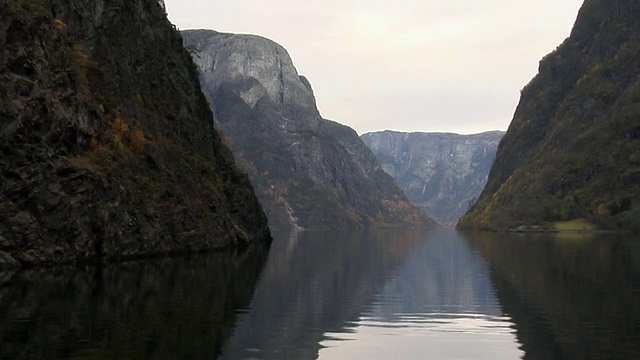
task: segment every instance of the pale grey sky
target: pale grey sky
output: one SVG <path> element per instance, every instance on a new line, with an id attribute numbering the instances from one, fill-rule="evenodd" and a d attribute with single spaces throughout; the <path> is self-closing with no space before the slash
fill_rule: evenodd
<path id="1" fill-rule="evenodd" d="M 272 39 L 287 49 L 299 73 L 306 76 L 312 84 L 320 112 L 325 117 L 353 127 L 359 133 L 382 130 L 472 133 L 507 128 L 519 99 L 519 91 L 536 74 L 539 60 L 558 46 L 569 34 L 583 0 L 397 0 L 393 1 L 359 0 L 236 0 L 218 1 L 196 0 L 165 0 L 170 20 L 181 30 L 201 28 L 225 32 L 256 34 Z"/>

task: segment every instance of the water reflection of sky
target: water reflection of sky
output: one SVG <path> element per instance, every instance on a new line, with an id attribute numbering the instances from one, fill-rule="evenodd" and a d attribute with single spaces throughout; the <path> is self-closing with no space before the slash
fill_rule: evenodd
<path id="1" fill-rule="evenodd" d="M 319 359 L 476 359 L 517 359 L 523 357 L 523 352 L 519 350 L 511 319 L 503 314 L 489 277 L 488 268 L 483 258 L 477 253 L 471 251 L 467 244 L 451 231 L 446 231 L 433 236 L 412 254 L 407 260 L 386 282 L 382 292 L 374 296 L 374 301 L 366 306 L 358 320 L 347 324 L 341 331 L 325 332 Z"/>

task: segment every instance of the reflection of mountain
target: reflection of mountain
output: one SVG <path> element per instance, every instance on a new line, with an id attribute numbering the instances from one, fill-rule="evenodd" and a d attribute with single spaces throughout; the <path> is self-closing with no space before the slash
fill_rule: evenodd
<path id="1" fill-rule="evenodd" d="M 373 295 L 380 292 L 394 271 L 421 243 L 425 237 L 424 233 L 409 231 L 390 230 L 370 232 L 303 232 L 286 240 L 278 237 L 272 246 L 271 253 L 248 313 L 242 316 L 227 349 L 223 353 L 223 358 L 230 359 L 252 357 L 263 359 L 312 359 L 317 357 L 323 335 L 326 331 L 340 331 L 348 321 L 356 320 L 365 305 L 371 302 Z"/>
<path id="2" fill-rule="evenodd" d="M 505 311 L 510 314 L 516 324 L 517 335 L 526 353 L 525 359 L 636 359 L 640 358 L 640 273 L 640 243 L 635 239 L 623 239 L 611 234 L 601 236 L 573 234 L 573 238 L 560 239 L 553 235 L 498 235 L 489 233 L 469 234 L 469 241 L 481 251 L 490 263 L 492 278 Z"/>
<path id="3" fill-rule="evenodd" d="M 442 313 L 455 314 L 470 313 L 497 316 L 501 315 L 500 305 L 493 291 L 486 262 L 478 253 L 472 252 L 466 243 L 460 239 L 455 231 L 441 231 L 413 253 L 393 278 L 388 281 L 371 316 L 390 317 L 405 314 L 429 314 Z M 402 301 L 387 301 L 387 299 L 402 299 Z"/>
<path id="4" fill-rule="evenodd" d="M 120 264 L 108 264 L 101 268 L 65 268 L 29 270 L 15 274 L 9 282 L 0 281 L 0 359 L 96 358 L 101 359 L 215 359 L 232 331 L 236 316 L 236 309 L 247 306 L 253 294 L 258 277 L 266 261 L 266 251 L 253 247 L 249 252 L 234 256 L 227 254 L 200 255 L 182 259 L 153 260 Z"/>
<path id="5" fill-rule="evenodd" d="M 510 318 L 504 315 L 491 283 L 487 263 L 478 252 L 474 251 L 453 230 L 445 230 L 432 234 L 414 250 L 404 263 L 387 281 L 383 289 L 375 295 L 374 301 L 366 306 L 357 320 L 346 323 L 344 330 L 327 334 L 319 359 L 418 359 L 515 359 L 523 355 L 517 343 Z"/>
<path id="6" fill-rule="evenodd" d="M 386 358 L 391 352 L 395 358 L 425 358 L 425 354 L 420 355 L 398 347 L 400 339 L 409 347 L 421 349 L 436 347 L 440 353 L 458 357 L 460 348 L 477 353 L 496 355 L 492 359 L 510 359 L 519 354 L 509 319 L 504 317 L 492 287 L 486 262 L 451 230 L 426 233 L 392 230 L 352 233 L 325 232 L 319 233 L 304 232 L 287 239 L 277 237 L 248 313 L 239 316 L 238 325 L 221 358 L 228 359 L 246 358 L 261 359 L 295 359 L 334 358 L 367 359 L 372 356 L 357 356 L 350 351 L 365 344 L 376 344 L 374 358 Z M 448 349 L 440 345 L 438 339 L 447 341 Z"/>

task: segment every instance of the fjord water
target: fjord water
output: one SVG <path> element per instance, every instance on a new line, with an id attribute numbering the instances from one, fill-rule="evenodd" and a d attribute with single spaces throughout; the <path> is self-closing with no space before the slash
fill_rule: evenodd
<path id="1" fill-rule="evenodd" d="M 488 267 L 479 254 L 475 253 L 452 231 L 433 233 L 410 231 L 376 231 L 363 233 L 302 233 L 274 244 L 271 257 L 256 290 L 250 311 L 239 317 L 238 325 L 223 355 L 222 359 L 373 359 L 447 359 L 480 357 L 495 359 L 517 359 L 521 353 L 509 318 L 503 315 L 489 279 Z"/>
<path id="2" fill-rule="evenodd" d="M 574 234 L 570 235 L 463 233 L 447 230 L 432 232 L 386 230 L 357 232 L 305 232 L 277 236 L 269 252 L 258 249 L 236 254 L 214 254 L 103 265 L 99 267 L 62 267 L 0 273 L 0 359 L 406 359 L 640 359 L 640 239 L 631 236 Z"/>

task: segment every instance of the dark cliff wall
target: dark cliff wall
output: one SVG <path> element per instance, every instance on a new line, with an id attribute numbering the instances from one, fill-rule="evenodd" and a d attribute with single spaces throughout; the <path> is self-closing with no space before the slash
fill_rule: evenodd
<path id="1" fill-rule="evenodd" d="M 499 142 L 505 132 L 495 131 L 471 135 L 463 135 L 444 133 L 408 133 L 389 131 L 362 134 L 361 138 L 374 153 L 384 170 L 394 178 L 406 193 L 409 199 L 439 221 L 453 225 L 479 196 L 486 183 L 489 171 L 494 160 Z"/>
<path id="2" fill-rule="evenodd" d="M 299 75 L 285 49 L 272 41 L 258 36 L 227 34 L 206 30 L 191 30 L 181 32 L 201 72 L 200 79 L 204 93 L 214 106 L 217 127 L 223 130 L 240 163 L 248 173 L 265 208 L 272 228 L 279 229 L 298 227 L 309 229 L 350 229 L 366 227 L 430 227 L 436 225 L 423 212 L 408 201 L 399 186 L 383 171 L 373 155 L 352 129 L 321 118 L 309 82 Z"/>
<path id="3" fill-rule="evenodd" d="M 505 229 L 517 227 L 552 227 L 554 222 L 583 218 L 602 229 L 619 228 L 637 228 L 640 215 L 640 46 L 640 5 L 637 1 L 619 0 L 611 1 L 587 0 L 581 9 L 570 37 L 554 51 L 540 62 L 539 73 L 522 91 L 521 99 L 509 129 L 500 145 L 486 186 L 479 200 L 460 222 L 460 227 L 471 228 Z"/>
<path id="4" fill-rule="evenodd" d="M 265 217 L 246 176 L 235 167 L 233 156 L 213 129 L 212 114 L 199 88 L 196 70 L 182 44 L 180 35 L 168 21 L 162 5 L 154 0 L 70 1 L 0 1 L 0 249 L 24 263 L 63 262 L 81 259 L 108 258 L 191 251 L 244 245 L 270 239 Z"/>

